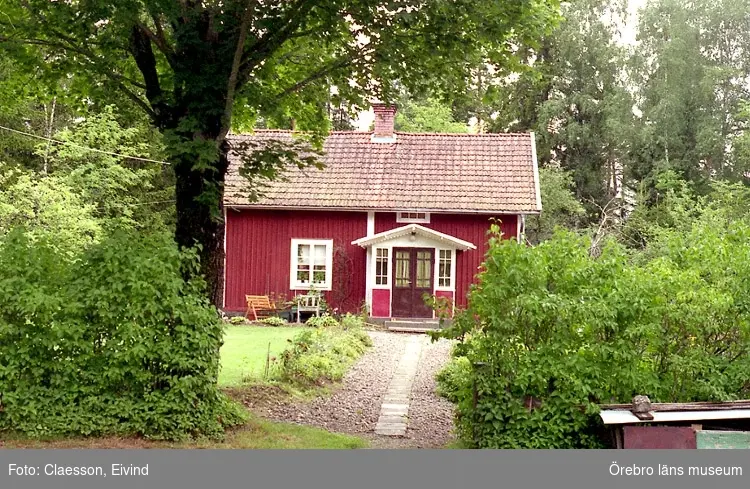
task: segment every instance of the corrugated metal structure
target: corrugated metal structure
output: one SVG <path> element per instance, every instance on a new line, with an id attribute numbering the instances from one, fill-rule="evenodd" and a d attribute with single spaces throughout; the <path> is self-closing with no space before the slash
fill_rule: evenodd
<path id="1" fill-rule="evenodd" d="M 696 432 L 696 443 L 698 449 L 750 449 L 750 432 L 728 431 L 701 430 Z"/>
<path id="2" fill-rule="evenodd" d="M 632 404 L 601 405 L 600 417 L 604 425 L 610 428 L 612 444 L 616 448 L 635 449 L 639 448 L 656 449 L 750 448 L 750 400 L 718 402 L 668 403 L 651 403 L 646 396 L 637 396 Z"/>

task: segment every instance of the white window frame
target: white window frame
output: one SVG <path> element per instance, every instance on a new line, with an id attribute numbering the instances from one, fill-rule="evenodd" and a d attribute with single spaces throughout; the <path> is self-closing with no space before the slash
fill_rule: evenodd
<path id="1" fill-rule="evenodd" d="M 391 273 L 390 271 L 392 267 L 391 260 L 391 247 L 373 247 L 374 252 L 373 253 L 374 258 L 373 267 L 373 287 L 378 288 L 389 289 L 391 285 Z M 377 272 L 378 250 L 382 250 L 386 253 L 384 257 L 386 261 L 385 279 L 386 283 L 384 284 L 378 284 L 377 281 L 378 277 Z"/>
<path id="2" fill-rule="evenodd" d="M 308 290 L 312 289 L 326 291 L 332 290 L 332 284 L 333 244 L 333 239 L 326 240 L 316 239 L 291 239 L 291 245 L 290 268 L 290 290 Z M 326 246 L 325 280 L 323 284 L 311 284 L 313 283 L 304 284 L 297 281 L 297 269 L 298 267 L 297 256 L 298 245 L 307 245 L 311 246 L 311 251 L 315 245 L 322 245 Z"/>
<path id="3" fill-rule="evenodd" d="M 455 292 L 456 270 L 456 262 L 457 254 L 455 249 L 443 248 L 436 248 L 435 251 L 436 255 L 435 260 L 435 291 L 444 291 Z M 448 252 L 450 256 L 450 268 L 449 272 L 450 284 L 449 286 L 439 286 L 440 272 L 440 252 L 442 251 Z"/>
<path id="4" fill-rule="evenodd" d="M 441 249 L 437 248 L 436 251 L 437 270 L 436 279 L 436 290 L 449 290 L 452 288 L 454 279 L 452 271 L 453 265 L 453 250 L 447 249 Z M 440 273 L 441 257 L 441 253 L 447 253 L 448 266 L 448 273 L 447 277 L 441 277 Z M 441 278 L 447 278 L 450 283 L 447 285 L 441 285 L 440 282 Z"/>
<path id="5" fill-rule="evenodd" d="M 417 211 L 399 211 L 396 215 L 396 223 L 430 223 L 430 213 Z M 406 214 L 411 213 L 424 214 L 425 218 L 417 218 L 405 217 L 401 214 Z"/>

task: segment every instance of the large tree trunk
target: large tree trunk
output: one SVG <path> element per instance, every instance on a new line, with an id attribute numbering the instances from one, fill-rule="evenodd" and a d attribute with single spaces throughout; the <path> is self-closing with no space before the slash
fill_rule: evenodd
<path id="1" fill-rule="evenodd" d="M 214 170 L 195 171 L 196 158 L 185 155 L 175 166 L 176 186 L 176 211 L 177 215 L 175 237 L 177 244 L 181 247 L 191 247 L 198 244 L 202 247 L 199 253 L 201 266 L 200 270 L 207 283 L 207 293 L 213 304 L 219 308 L 223 307 L 224 241 L 223 198 L 224 177 L 228 168 L 227 145 L 224 141 L 220 148 L 218 159 L 215 163 Z M 210 136 L 206 135 L 205 140 L 212 141 Z"/>

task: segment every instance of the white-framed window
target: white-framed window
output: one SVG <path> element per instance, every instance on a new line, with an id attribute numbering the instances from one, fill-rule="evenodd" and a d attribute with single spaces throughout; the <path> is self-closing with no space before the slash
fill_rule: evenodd
<path id="1" fill-rule="evenodd" d="M 389 271 L 389 248 L 375 248 L 375 285 L 388 285 Z"/>
<path id="2" fill-rule="evenodd" d="M 450 288 L 452 285 L 451 281 L 452 273 L 452 250 L 440 249 L 438 257 L 438 287 L 445 288 Z"/>
<path id="3" fill-rule="evenodd" d="M 416 212 L 409 211 L 405 212 L 397 212 L 396 223 L 430 223 L 430 214 L 423 212 Z"/>
<path id="4" fill-rule="evenodd" d="M 333 240 L 291 239 L 290 289 L 295 290 L 303 289 L 331 290 L 332 274 Z"/>

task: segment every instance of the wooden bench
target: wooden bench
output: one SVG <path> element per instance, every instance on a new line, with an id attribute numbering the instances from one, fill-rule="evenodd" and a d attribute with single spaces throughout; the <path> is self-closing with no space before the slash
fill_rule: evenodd
<path id="1" fill-rule="evenodd" d="M 247 311 L 245 317 L 249 320 L 256 320 L 268 317 L 274 315 L 277 311 L 275 305 L 271 302 L 269 297 L 267 296 L 246 295 L 247 307 Z"/>
<path id="2" fill-rule="evenodd" d="M 297 323 L 301 323 L 301 312 L 313 312 L 318 317 L 320 314 L 321 305 L 320 307 L 321 296 L 316 294 L 310 294 L 306 295 L 295 296 L 295 300 L 297 309 Z"/>

